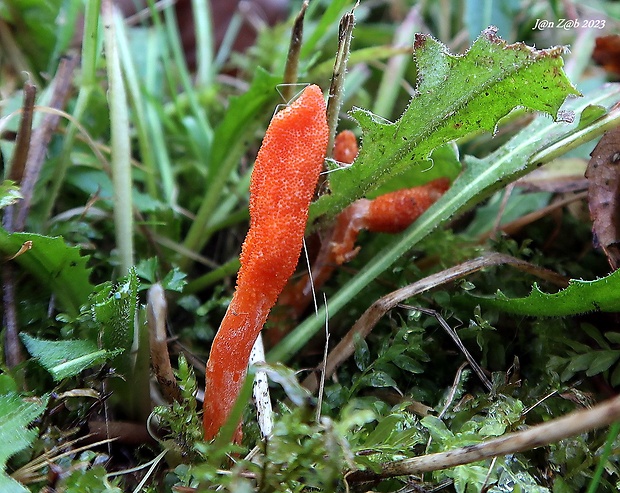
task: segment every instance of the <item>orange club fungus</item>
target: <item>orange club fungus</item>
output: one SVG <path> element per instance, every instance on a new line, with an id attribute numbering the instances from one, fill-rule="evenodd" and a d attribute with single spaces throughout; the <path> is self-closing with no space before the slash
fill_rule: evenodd
<path id="1" fill-rule="evenodd" d="M 242 247 L 236 289 L 213 342 L 206 368 L 206 381 L 203 422 L 205 440 L 214 438 L 228 418 L 243 385 L 252 347 L 280 293 L 296 268 L 301 249 L 310 205 L 325 158 L 329 132 L 326 117 L 326 107 L 322 92 L 317 85 L 309 85 L 297 100 L 274 116 L 266 132 L 257 156 L 250 183 L 250 227 Z M 240 427 L 234 437 L 237 442 L 240 438 Z"/>

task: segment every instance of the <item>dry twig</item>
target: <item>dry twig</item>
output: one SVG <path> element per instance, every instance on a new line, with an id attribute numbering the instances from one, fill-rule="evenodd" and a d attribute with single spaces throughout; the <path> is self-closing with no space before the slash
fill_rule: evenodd
<path id="1" fill-rule="evenodd" d="M 449 468 L 482 460 L 533 449 L 553 443 L 595 429 L 604 427 L 620 419 L 620 395 L 586 410 L 575 411 L 565 416 L 546 423 L 537 425 L 523 431 L 507 434 L 499 438 L 482 443 L 452 450 L 383 464 L 378 472 L 369 470 L 363 471 L 354 471 L 348 474 L 346 478 L 348 482 L 365 482 L 391 477 L 424 473 Z"/>

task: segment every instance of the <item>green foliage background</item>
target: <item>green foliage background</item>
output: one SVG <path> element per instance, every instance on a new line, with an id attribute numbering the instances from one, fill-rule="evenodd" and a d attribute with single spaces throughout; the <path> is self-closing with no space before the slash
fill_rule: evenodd
<path id="1" fill-rule="evenodd" d="M 446 176 L 454 181 L 450 190 L 401 236 L 362 234 L 359 255 L 324 286 L 328 306 L 307 315 L 269 354 L 277 417 L 272 439 L 261 443 L 250 408 L 246 410 L 244 444 L 202 443 L 195 393 L 203 378 L 204 358 L 231 295 L 240 243 L 247 226 L 248 183 L 253 159 L 278 98 L 292 20 L 264 29 L 246 52 L 235 52 L 227 37 L 216 49 L 208 2 L 192 0 L 199 42 L 193 69 L 186 62 L 174 8 L 167 7 L 158 15 L 150 1 L 150 22 L 125 23 L 118 13 L 103 19 L 99 1 L 0 1 L 0 38 L 7 49 L 0 56 L 2 180 L 0 184 L 0 208 L 5 218 L 21 205 L 21 184 L 10 180 L 21 104 L 24 71 L 38 87 L 34 126 L 40 125 L 54 86 L 50 84 L 64 55 L 81 55 L 64 116 L 47 149 L 24 230 L 14 233 L 5 221 L 0 229 L 0 252 L 13 274 L 1 281 L 14 287 L 18 326 L 27 354 L 18 366 L 0 365 L 0 490 L 39 491 L 46 485 L 61 491 L 172 491 L 173 486 L 232 491 L 345 491 L 348 469 L 377 469 L 381 463 L 472 444 L 560 416 L 613 394 L 620 383 L 620 339 L 617 334 L 618 276 L 593 247 L 589 221 L 580 210 L 566 208 L 526 224 L 507 237 L 493 225 L 519 220 L 552 204 L 553 193 L 514 191 L 513 182 L 551 161 L 555 178 L 582 172 L 596 138 L 619 122 L 620 87 L 590 61 L 595 35 L 618 32 L 620 11 L 614 3 L 483 1 L 359 3 L 339 127 L 353 129 L 361 140 L 361 153 L 351 167 L 328 174 L 330 191 L 311 206 L 311 231 L 322 231 L 333 216 L 356 199 Z M 381 491 L 442 487 L 447 491 L 616 491 L 619 480 L 617 428 L 577 436 L 542 449 L 411 478 L 386 479 L 375 487 Z M 457 331 L 465 346 L 492 378 L 491 392 L 462 364 L 465 359 L 436 319 L 411 309 L 394 309 L 366 338 L 355 341 L 355 353 L 327 383 L 320 401 L 299 385 L 292 370 L 319 365 L 325 320 L 329 319 L 330 339 L 337 342 L 375 300 L 420 278 L 488 251 L 503 252 L 555 271 L 572 281 L 564 290 L 507 266 L 494 267 L 409 300 L 409 305 L 434 309 Z M 131 420 L 143 429 L 151 410 L 144 290 L 160 281 L 168 294 L 172 355 L 182 393 L 181 402 L 158 407 L 148 420 L 155 439 L 137 449 L 121 444 L 79 448 L 94 422 Z M 298 79 L 328 87 L 340 18 L 354 2 L 313 0 L 307 11 Z M 535 29 L 537 20 L 571 19 L 575 12 L 583 19 L 604 21 L 605 29 Z M 112 474 L 143 464 L 145 475 Z M 122 240 L 125 225 L 132 224 L 134 245 Z M 115 27 L 113 39 L 103 41 L 104 23 Z M 232 40 L 241 18 L 234 17 L 228 32 Z M 81 44 L 75 25 L 82 15 L 84 32 Z M 394 45 L 413 47 L 408 54 L 397 53 Z M 5 335 L 9 300 L 2 305 Z M 301 2 L 290 2 L 291 19 Z M 257 444 L 254 460 L 243 458 Z M 127 181 L 115 180 L 119 169 Z"/>

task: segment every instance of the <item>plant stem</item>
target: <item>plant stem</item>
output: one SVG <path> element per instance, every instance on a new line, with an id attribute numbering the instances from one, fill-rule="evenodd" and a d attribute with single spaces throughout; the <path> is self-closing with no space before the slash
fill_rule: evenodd
<path id="1" fill-rule="evenodd" d="M 286 102 L 290 101 L 294 95 L 294 88 L 298 78 L 299 57 L 303 38 L 303 28 L 304 18 L 308 4 L 308 0 L 305 0 L 302 5 L 293 25 L 291 37 L 284 71 L 282 95 Z"/>
<path id="2" fill-rule="evenodd" d="M 114 191 L 114 213 L 116 241 L 119 252 L 121 275 L 127 275 L 134 262 L 133 218 L 131 165 L 130 160 L 130 132 L 126 94 L 122 76 L 114 23 L 114 16 L 112 0 L 103 0 L 101 13 L 104 26 L 104 41 L 106 56 L 106 64 L 109 88 L 108 97 L 110 110 L 112 179 Z"/>

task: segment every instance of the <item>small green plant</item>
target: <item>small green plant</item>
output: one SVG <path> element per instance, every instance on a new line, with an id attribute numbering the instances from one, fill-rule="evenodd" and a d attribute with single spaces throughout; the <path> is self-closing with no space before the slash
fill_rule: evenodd
<path id="1" fill-rule="evenodd" d="M 153 412 L 159 419 L 159 429 L 167 430 L 162 445 L 168 449 L 170 454 L 175 457 L 174 461 L 185 463 L 191 463 L 197 459 L 196 443 L 202 439 L 201 420 L 197 410 L 196 401 L 197 382 L 194 374 L 183 355 L 179 355 L 177 375 L 182 400 L 173 402 L 170 406 L 160 406 L 155 408 Z"/>
<path id="2" fill-rule="evenodd" d="M 0 213 L 0 271 L 3 356 L 0 360 L 0 490 L 12 492 L 51 490 L 70 492 L 171 491 L 184 488 L 241 492 L 443 489 L 452 492 L 613 492 L 620 477 L 617 424 L 607 431 L 580 429 L 559 443 L 536 442 L 536 450 L 517 449 L 440 469 L 418 464 L 494 444 L 570 413 L 614 395 L 620 382 L 620 340 L 614 333 L 619 276 L 593 247 L 590 222 L 574 204 L 587 202 L 585 195 L 571 195 L 580 185 L 594 140 L 620 123 L 620 86 L 590 60 L 594 38 L 607 32 L 594 28 L 541 30 L 539 20 L 587 16 L 618 32 L 618 15 L 610 1 L 586 10 L 581 4 L 503 1 L 489 6 L 476 1 L 398 2 L 386 9 L 381 3 L 313 0 L 299 13 L 291 50 L 286 50 L 293 21 L 263 27 L 251 49 L 234 51 L 236 32 L 250 33 L 238 13 L 225 23 L 206 2 L 191 2 L 198 46 L 185 58 L 181 7 L 148 1 L 147 10 L 127 23 L 109 0 L 36 2 L 8 0 L 0 4 L 0 95 Z M 311 267 L 315 239 L 326 241 L 335 215 L 355 201 L 442 178 L 451 188 L 400 236 L 359 232 L 360 254 L 325 282 L 315 307 L 287 324 L 295 328 L 269 350 L 266 364 L 256 366 L 270 377 L 275 405 L 273 434 L 262 441 L 247 396 L 232 409 L 244 422 L 244 440 L 228 444 L 237 423 L 226 423 L 224 437 L 205 443 L 197 398 L 210 345 L 231 300 L 241 241 L 248 227 L 248 194 L 252 163 L 279 100 L 275 87 L 291 78 L 312 84 L 319 100 L 329 85 L 338 52 L 329 123 L 355 131 L 362 149 L 350 167 L 328 159 L 306 231 Z M 180 389 L 180 399 L 152 411 L 144 288 L 160 282 L 170 307 L 159 322 Z M 329 332 L 325 380 L 310 372 L 322 394 L 313 396 L 297 381 L 308 368 L 323 368 L 323 331 Z M 84 443 L 98 429 L 121 430 L 112 442 Z M 84 18 L 79 60 L 73 56 L 77 19 Z M 260 200 L 289 199 L 281 185 Z M 299 53 L 296 66 L 285 68 L 290 53 Z M 221 39 L 210 26 L 230 26 Z M 466 368 L 474 359 L 482 369 L 476 375 Z M 145 438 L 147 417 L 156 442 Z M 252 288 L 259 293 L 270 283 L 257 281 Z"/>

